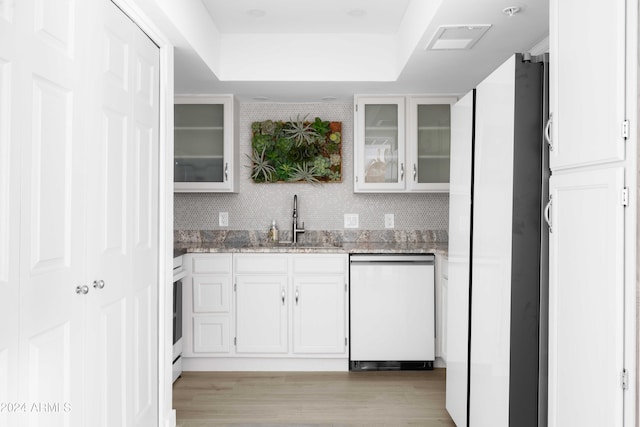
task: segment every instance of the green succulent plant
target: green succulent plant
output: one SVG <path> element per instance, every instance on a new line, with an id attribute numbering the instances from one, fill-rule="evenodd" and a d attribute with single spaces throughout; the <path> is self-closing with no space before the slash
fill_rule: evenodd
<path id="1" fill-rule="evenodd" d="M 314 169 L 316 176 L 324 177 L 329 175 L 331 171 L 330 166 L 331 168 L 331 162 L 327 157 L 318 156 L 313 159 L 312 165 Z"/>
<path id="2" fill-rule="evenodd" d="M 254 181 L 263 181 L 267 182 L 272 180 L 273 175 L 276 171 L 274 167 L 267 158 L 265 160 L 265 149 L 264 147 L 261 153 L 254 149 L 251 156 L 247 155 L 247 156 L 251 161 L 252 175 L 251 175 Z"/>
<path id="3" fill-rule="evenodd" d="M 306 121 L 308 114 L 302 118 L 298 115 L 296 119 L 291 121 L 269 120 L 251 123 L 252 136 L 251 141 L 252 153 L 246 156 L 251 159 L 251 177 L 256 182 L 301 181 L 308 182 L 330 182 L 341 181 L 341 123 L 324 121 L 317 117 L 311 122 Z"/>
<path id="4" fill-rule="evenodd" d="M 319 135 L 324 136 L 330 131 L 330 122 L 321 120 L 319 117 L 316 117 L 314 122 L 311 125 L 314 129 Z"/>
<path id="5" fill-rule="evenodd" d="M 283 181 L 289 180 L 290 177 L 293 172 L 293 165 L 290 163 L 283 163 L 276 167 L 276 175 L 279 181 L 280 180 L 285 180 Z"/>
<path id="6" fill-rule="evenodd" d="M 264 135 L 274 135 L 276 130 L 276 124 L 271 120 L 267 120 L 262 122 L 260 132 Z"/>

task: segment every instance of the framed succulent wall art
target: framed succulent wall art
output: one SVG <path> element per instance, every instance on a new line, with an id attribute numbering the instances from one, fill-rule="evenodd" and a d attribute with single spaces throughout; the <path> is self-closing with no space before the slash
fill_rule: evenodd
<path id="1" fill-rule="evenodd" d="M 312 121 L 307 120 L 307 116 L 302 118 L 298 116 L 295 120 L 283 121 L 266 120 L 252 123 L 252 153 L 248 156 L 250 161 L 251 175 L 252 181 L 261 183 L 290 182 L 329 183 L 342 181 L 342 134 L 342 122 L 336 122 L 324 121 L 317 117 Z"/>

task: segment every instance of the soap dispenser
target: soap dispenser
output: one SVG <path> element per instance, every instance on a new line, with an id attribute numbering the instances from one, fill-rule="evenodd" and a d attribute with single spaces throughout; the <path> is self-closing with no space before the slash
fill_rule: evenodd
<path id="1" fill-rule="evenodd" d="M 275 219 L 274 219 L 269 230 L 269 240 L 276 242 L 278 241 L 278 230 L 277 228 Z"/>

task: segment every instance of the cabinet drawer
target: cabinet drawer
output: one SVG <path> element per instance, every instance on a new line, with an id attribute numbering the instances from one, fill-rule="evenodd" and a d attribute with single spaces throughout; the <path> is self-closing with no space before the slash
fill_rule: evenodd
<path id="1" fill-rule="evenodd" d="M 280 255 L 250 255 L 240 254 L 234 256 L 235 272 L 239 274 L 246 273 L 281 274 L 286 274 L 288 270 L 288 257 Z"/>
<path id="2" fill-rule="evenodd" d="M 232 265 L 231 260 L 231 254 L 208 254 L 206 255 L 194 255 L 192 258 L 192 272 L 195 274 L 230 274 Z"/>
<path id="3" fill-rule="evenodd" d="M 293 273 L 296 274 L 314 273 L 333 274 L 343 274 L 346 270 L 346 265 L 347 255 L 297 255 L 293 257 Z"/>

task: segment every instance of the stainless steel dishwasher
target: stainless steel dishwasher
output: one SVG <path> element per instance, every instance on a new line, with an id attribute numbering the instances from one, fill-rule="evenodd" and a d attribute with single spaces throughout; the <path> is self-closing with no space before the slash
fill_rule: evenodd
<path id="1" fill-rule="evenodd" d="M 350 255 L 350 370 L 413 369 L 433 369 L 435 352 L 434 255 L 387 255 L 370 254 L 366 255 Z"/>

